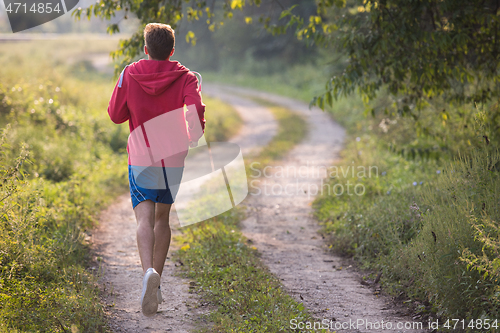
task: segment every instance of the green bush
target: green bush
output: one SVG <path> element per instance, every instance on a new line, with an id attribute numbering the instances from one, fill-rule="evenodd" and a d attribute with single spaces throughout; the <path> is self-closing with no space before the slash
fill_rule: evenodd
<path id="1" fill-rule="evenodd" d="M 413 278 L 415 282 L 411 289 L 420 296 L 432 302 L 440 314 L 454 318 L 497 318 L 500 314 L 500 290 L 498 256 L 499 242 L 498 223 L 500 216 L 498 205 L 500 198 L 500 177 L 497 170 L 493 168 L 500 160 L 499 152 L 483 149 L 473 151 L 471 155 L 462 157 L 445 168 L 443 176 L 434 184 L 425 190 L 418 200 L 428 206 L 429 210 L 419 210 L 422 222 L 422 232 L 407 246 L 394 251 L 385 263 L 386 267 L 389 271 L 397 271 L 408 280 Z"/>
<path id="2" fill-rule="evenodd" d="M 56 332 L 72 330 L 83 332 L 105 331 L 106 325 L 103 308 L 100 302 L 96 274 L 90 268 L 89 245 L 84 232 L 93 226 L 100 211 L 116 194 L 126 190 L 126 155 L 114 152 L 112 145 L 113 124 L 107 119 L 107 101 L 113 84 L 109 78 L 105 79 L 96 75 L 83 80 L 68 74 L 66 64 L 43 54 L 53 50 L 42 42 L 20 43 L 0 55 L 5 66 L 0 69 L 0 126 L 2 130 L 0 155 L 0 331 L 39 332 Z M 115 141 L 126 142 L 127 134 L 123 130 Z M 40 52 L 36 62 L 31 61 L 32 48 Z"/>
<path id="3" fill-rule="evenodd" d="M 325 195 L 318 197 L 314 204 L 317 216 L 323 225 L 322 231 L 334 251 L 353 256 L 366 268 L 383 273 L 383 282 L 387 290 L 397 295 L 405 295 L 418 302 L 429 305 L 424 312 L 433 312 L 445 318 L 488 319 L 498 318 L 500 289 L 498 256 L 500 247 L 499 220 L 500 180 L 497 167 L 500 160 L 499 152 L 484 145 L 482 149 L 472 149 L 469 154 L 447 162 L 409 160 L 376 146 L 381 144 L 377 139 L 367 136 L 358 141 L 349 142 L 344 153 L 344 163 L 351 161 L 363 167 L 377 166 L 379 171 L 377 177 L 339 177 L 330 180 L 330 185 L 352 183 L 363 184 L 366 192 L 362 195 Z"/>
<path id="4" fill-rule="evenodd" d="M 82 331 L 94 332 L 104 330 L 105 323 L 96 283 L 96 276 L 86 269 L 88 261 L 88 244 L 84 238 L 84 230 L 91 226 L 99 210 L 113 195 L 109 192 L 118 186 L 116 180 L 125 178 L 124 172 L 118 172 L 107 168 L 113 163 L 112 159 L 103 160 L 98 167 L 100 174 L 95 174 L 91 168 L 72 175 L 69 180 L 56 183 L 35 178 L 30 179 L 23 169 L 23 165 L 28 163 L 28 153 L 25 149 L 20 156 L 13 160 L 2 158 L 0 164 L 0 250 L 0 320 L 4 327 L 25 332 L 42 331 L 56 332 L 67 329 L 73 326 Z M 4 157 L 10 147 L 6 142 L 7 130 L 4 130 L 0 152 Z M 108 182 L 109 186 L 102 186 L 103 182 Z"/>

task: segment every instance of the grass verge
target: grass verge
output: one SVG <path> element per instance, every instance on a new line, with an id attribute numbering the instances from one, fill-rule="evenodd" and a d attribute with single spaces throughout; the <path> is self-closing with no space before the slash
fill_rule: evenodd
<path id="1" fill-rule="evenodd" d="M 270 273 L 268 269 L 262 265 L 255 247 L 243 236 L 237 225 L 245 216 L 241 209 L 233 209 L 213 219 L 185 228 L 182 236 L 177 240 L 186 244 L 175 255 L 176 259 L 183 263 L 182 270 L 184 276 L 194 280 L 195 284 L 193 290 L 201 295 L 202 300 L 215 308 L 207 316 L 212 325 L 201 330 L 205 332 L 280 332 L 288 330 L 292 319 L 305 322 L 312 319 L 302 304 L 295 301 L 284 291 L 278 279 Z M 256 158 L 256 162 L 270 161 L 281 158 L 308 134 L 306 124 L 301 116 L 274 105 L 270 107 L 278 122 L 278 133 Z"/>
<path id="2" fill-rule="evenodd" d="M 0 173 L 1 184 L 0 193 L 0 329 L 9 332 L 60 332 L 64 331 L 101 332 L 106 329 L 103 307 L 100 303 L 95 273 L 89 268 L 89 245 L 84 232 L 94 224 L 99 211 L 118 193 L 125 190 L 126 178 L 125 170 L 119 166 L 126 164 L 126 157 L 119 144 L 126 141 L 125 133 L 105 122 L 107 101 L 103 93 L 113 86 L 96 72 L 90 81 L 80 79 L 78 68 L 63 66 L 42 57 L 35 64 L 29 60 L 29 51 L 37 45 L 20 43 L 10 52 L 3 50 L 1 57 L 6 66 L 1 69 L 2 82 L 0 86 L 0 123 L 2 127 Z"/>
<path id="3" fill-rule="evenodd" d="M 278 124 L 278 129 L 276 135 L 271 140 L 259 153 L 257 159 L 261 164 L 265 165 L 281 159 L 289 153 L 294 146 L 302 141 L 306 136 L 308 132 L 308 124 L 302 116 L 285 108 L 261 99 L 253 98 L 253 100 L 267 107 Z"/>

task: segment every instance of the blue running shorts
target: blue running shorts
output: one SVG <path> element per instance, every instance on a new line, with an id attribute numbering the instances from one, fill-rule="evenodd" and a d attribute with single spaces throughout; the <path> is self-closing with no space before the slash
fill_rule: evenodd
<path id="1" fill-rule="evenodd" d="M 182 178 L 184 167 L 150 167 L 143 169 L 139 173 L 137 167 L 128 166 L 129 181 L 129 185 L 132 203 L 134 209 L 141 201 L 150 200 L 157 203 L 173 204 L 179 188 Z M 139 174 L 139 182 L 134 175 L 135 173 L 136 177 Z"/>

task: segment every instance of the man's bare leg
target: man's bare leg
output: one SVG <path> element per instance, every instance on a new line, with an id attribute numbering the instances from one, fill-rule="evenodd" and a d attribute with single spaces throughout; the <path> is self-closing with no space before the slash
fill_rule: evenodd
<path id="1" fill-rule="evenodd" d="M 163 270 L 169 247 L 171 240 L 171 230 L 169 224 L 169 215 L 172 204 L 156 203 L 156 210 L 154 228 L 154 234 L 155 242 L 154 246 L 153 263 L 153 267 L 161 276 Z"/>
<path id="2" fill-rule="evenodd" d="M 154 230 L 155 222 L 155 203 L 150 200 L 145 200 L 138 204 L 134 209 L 137 222 L 137 243 L 143 271 L 145 274 L 147 269 L 153 267 L 153 258 L 155 239 L 155 234 Z"/>

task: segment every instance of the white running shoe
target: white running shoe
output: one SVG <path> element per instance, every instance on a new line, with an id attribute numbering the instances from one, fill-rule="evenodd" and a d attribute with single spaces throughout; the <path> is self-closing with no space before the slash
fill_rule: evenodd
<path id="1" fill-rule="evenodd" d="M 163 300 L 160 287 L 158 287 L 157 296 L 158 305 L 159 303 L 160 305 L 163 301 Z"/>
<path id="2" fill-rule="evenodd" d="M 158 306 L 157 291 L 160 284 L 160 276 L 153 268 L 149 268 L 146 272 L 144 276 L 143 283 L 143 288 L 142 292 L 141 301 L 142 312 L 145 316 L 150 317 L 157 313 Z"/>

